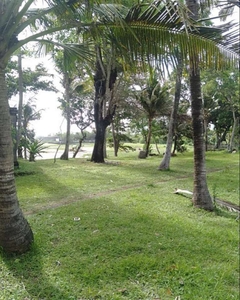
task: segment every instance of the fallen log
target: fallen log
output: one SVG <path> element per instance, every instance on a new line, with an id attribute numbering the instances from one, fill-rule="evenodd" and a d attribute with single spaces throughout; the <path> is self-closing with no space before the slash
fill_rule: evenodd
<path id="1" fill-rule="evenodd" d="M 228 201 L 219 199 L 220 198 L 216 198 L 214 199 L 216 203 L 216 204 L 220 205 L 219 206 L 227 208 L 229 211 L 234 212 L 240 213 L 240 206 L 237 205 Z M 175 189 L 174 193 L 177 194 L 183 195 L 183 196 L 187 197 L 187 195 L 192 195 L 194 194 L 190 191 L 176 188 Z M 239 215 L 238 218 L 239 220 Z"/>

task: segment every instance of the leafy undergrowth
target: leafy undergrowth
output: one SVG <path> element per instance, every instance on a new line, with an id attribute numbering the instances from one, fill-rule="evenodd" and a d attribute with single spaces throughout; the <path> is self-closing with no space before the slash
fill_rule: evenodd
<path id="1" fill-rule="evenodd" d="M 22 162 L 24 169 L 36 172 L 30 176 L 20 176 L 16 178 L 20 203 L 35 234 L 35 241 L 32 251 L 20 256 L 8 257 L 3 254 L 0 263 L 0 300 L 42 299 L 61 300 L 90 300 L 94 299 L 115 300 L 129 299 L 134 300 L 174 299 L 179 296 L 180 300 L 222 300 L 239 299 L 238 223 L 235 214 L 220 209 L 212 213 L 193 208 L 189 199 L 173 193 L 175 187 L 192 190 L 193 181 L 192 172 L 192 153 L 187 153 L 171 159 L 171 171 L 164 172 L 156 170 L 161 160 L 155 156 L 142 161 L 136 158 L 136 153 L 125 154 L 118 158 L 112 158 L 104 165 L 94 164 L 82 159 L 66 161 L 40 161 L 33 163 Z M 238 193 L 238 157 L 227 153 L 207 153 L 208 182 L 210 191 L 220 198 L 237 203 Z"/>

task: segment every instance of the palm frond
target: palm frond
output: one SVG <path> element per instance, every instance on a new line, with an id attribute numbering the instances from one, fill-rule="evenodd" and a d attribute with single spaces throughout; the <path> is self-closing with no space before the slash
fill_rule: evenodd
<path id="1" fill-rule="evenodd" d="M 132 59 L 137 60 L 141 59 L 144 64 L 154 60 L 158 63 L 163 59 L 173 55 L 176 48 L 180 49 L 184 60 L 187 61 L 190 55 L 198 56 L 203 65 L 214 65 L 219 67 L 225 63 L 233 63 L 239 58 L 238 54 L 224 43 L 221 35 L 222 31 L 218 28 L 205 27 L 194 25 L 194 22 L 186 22 L 189 18 L 182 17 L 178 12 L 178 4 L 168 6 L 168 1 L 163 7 L 164 1 L 155 1 L 154 5 L 150 5 L 146 10 L 141 11 L 142 5 L 135 6 L 131 9 L 125 19 L 125 21 L 128 27 L 123 30 L 120 26 L 111 27 L 112 32 L 119 46 L 124 47 L 131 53 Z M 134 35 L 138 39 L 133 39 Z M 174 63 L 174 59 L 171 61 Z"/>
<path id="2" fill-rule="evenodd" d="M 227 49 L 236 53 L 240 56 L 240 49 L 239 30 L 239 24 L 231 21 L 222 25 L 218 27 L 220 28 L 222 33 L 222 37 L 221 44 Z"/>
<path id="3" fill-rule="evenodd" d="M 54 49 L 60 51 L 59 50 L 64 52 L 64 60 L 65 68 L 67 69 L 71 69 L 75 64 L 76 66 L 76 61 L 81 61 L 83 65 L 87 64 L 94 65 L 95 61 L 95 52 L 90 49 L 94 49 L 93 45 L 90 43 L 76 44 L 78 43 L 66 43 L 64 44 L 53 40 L 45 39 L 37 39 L 36 41 L 38 44 L 38 48 L 37 52 L 40 54 L 46 54 L 53 51 Z"/>

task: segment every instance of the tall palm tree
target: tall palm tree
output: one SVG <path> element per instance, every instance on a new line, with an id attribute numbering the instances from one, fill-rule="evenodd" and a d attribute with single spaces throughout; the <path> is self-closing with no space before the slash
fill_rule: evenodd
<path id="1" fill-rule="evenodd" d="M 187 0 L 186 2 L 188 9 L 186 13 L 191 16 L 185 16 L 181 9 L 179 13 L 171 14 L 182 7 L 175 3 L 168 3 L 163 8 L 162 1 L 154 1 L 154 5 L 147 8 L 141 12 L 141 5 L 134 7 L 130 12 L 126 18 L 126 22 L 131 23 L 131 29 L 141 41 L 141 47 L 129 39 L 125 44 L 130 45 L 132 56 L 136 59 L 145 55 L 149 58 L 146 62 L 149 63 L 155 58 L 158 63 L 161 54 L 170 53 L 174 59 L 174 47 L 178 46 L 180 52 L 183 60 L 189 67 L 190 88 L 192 108 L 192 113 L 194 137 L 194 187 L 193 202 L 195 206 L 203 208 L 207 210 L 213 210 L 213 205 L 212 200 L 207 186 L 205 160 L 203 126 L 201 87 L 200 74 L 200 65 L 212 63 L 218 66 L 222 56 L 222 52 L 223 48 L 217 46 L 214 42 L 210 45 L 208 38 L 215 41 L 221 32 L 210 28 L 198 26 L 198 3 L 194 0 Z M 175 37 L 184 33 L 180 29 L 190 30 L 196 34 L 203 36 L 202 40 L 203 44 L 193 42 L 191 35 L 188 41 L 184 40 L 178 39 L 178 45 L 174 44 L 175 38 L 163 33 L 166 28 L 162 22 L 167 19 L 171 20 L 175 27 Z M 221 44 L 229 48 L 229 39 Z M 167 6 L 169 10 L 163 14 L 162 13 Z M 227 49 L 231 55 L 238 56 Z M 189 17 L 191 18 L 193 24 L 189 23 Z M 235 49 L 230 45 L 233 51 Z M 222 41 L 218 38 L 218 42 Z M 158 50 L 154 47 L 158 46 Z"/>
<path id="2" fill-rule="evenodd" d="M 5 251 L 10 252 L 23 253 L 29 249 L 33 241 L 33 233 L 19 206 L 15 184 L 13 165 L 12 147 L 11 126 L 7 94 L 7 90 L 5 78 L 5 71 L 8 61 L 13 53 L 22 46 L 31 41 L 40 42 L 41 38 L 59 30 L 75 27 L 77 22 L 69 20 L 66 23 L 62 17 L 61 21 L 61 25 L 53 22 L 47 17 L 54 13 L 58 15 L 63 15 L 69 7 L 65 1 L 46 1 L 50 6 L 46 8 L 38 9 L 34 8 L 30 9 L 35 0 L 21 1 L 23 0 L 0 0 L 0 37 L 1 41 L 0 46 L 0 139 L 0 245 Z M 22 38 L 19 37 L 20 33 L 37 23 L 39 30 L 26 37 L 23 34 Z"/>
<path id="3" fill-rule="evenodd" d="M 194 154 L 194 177 L 193 202 L 195 206 L 206 209 L 211 211 L 214 208 L 212 199 L 208 189 L 206 174 L 205 155 L 204 127 L 203 104 L 201 85 L 200 71 L 199 62 L 199 56 L 195 53 L 190 54 L 189 81 L 190 85 L 191 103 L 192 118 L 193 132 Z M 198 20 L 199 16 L 199 11 L 200 7 L 198 1 L 192 0 L 186 0 L 186 4 L 189 11 L 189 15 L 195 20 Z"/>
<path id="4" fill-rule="evenodd" d="M 203 208 L 207 210 L 213 210 L 213 203 L 208 189 L 206 176 L 205 153 L 204 126 L 203 102 L 202 95 L 201 86 L 200 69 L 200 65 L 201 59 L 197 53 L 190 53 L 189 58 L 190 62 L 189 67 L 189 78 L 191 98 L 192 121 L 193 127 L 194 155 L 194 179 L 193 202 L 196 207 Z M 199 18 L 200 6 L 199 1 L 193 0 L 186 0 L 186 4 L 188 11 L 190 17 L 197 22 Z M 236 43 L 238 43 L 238 37 L 236 41 L 236 32 L 233 31 L 230 35 L 232 40 L 232 44 L 231 46 L 232 50 L 236 50 Z M 208 5 L 211 5 L 211 1 L 208 1 Z"/>

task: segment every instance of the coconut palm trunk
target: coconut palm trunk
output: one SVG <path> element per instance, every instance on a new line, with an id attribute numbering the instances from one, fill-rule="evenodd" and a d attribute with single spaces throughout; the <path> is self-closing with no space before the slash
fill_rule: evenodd
<path id="1" fill-rule="evenodd" d="M 203 103 L 201 88 L 200 68 L 199 67 L 198 55 L 192 54 L 190 56 L 190 65 L 189 76 L 190 88 L 191 100 L 192 118 L 193 132 L 194 154 L 194 178 L 193 199 L 193 204 L 197 207 L 207 210 L 213 210 L 213 202 L 208 189 L 207 182 L 206 174 L 205 153 L 204 128 Z M 193 19 L 197 20 L 199 16 L 198 12 L 199 10 L 199 5 L 198 1 L 194 0 L 186 0 L 186 5 L 189 10 L 189 14 Z"/>
<path id="2" fill-rule="evenodd" d="M 203 103 L 201 95 L 201 87 L 200 72 L 194 71 L 192 70 L 190 74 L 190 80 L 191 102 L 192 116 L 193 132 L 194 154 L 194 181 L 193 202 L 196 207 L 202 208 L 206 210 L 213 210 L 213 203 L 208 189 L 206 176 L 205 153 L 204 127 L 203 107 Z"/>
<path id="3" fill-rule="evenodd" d="M 24 217 L 19 205 L 16 192 L 14 174 L 14 167 L 12 151 L 8 150 L 13 148 L 11 134 L 11 126 L 8 101 L 7 96 L 5 78 L 4 70 L 0 66 L 0 128 L 1 126 L 0 135 L 0 143 L 1 147 L 0 152 L 0 225 L 0 246 L 7 252 L 22 253 L 29 249 L 33 241 L 33 234 L 28 223 Z"/>
<path id="4" fill-rule="evenodd" d="M 177 72 L 176 76 L 175 89 L 175 94 L 173 106 L 170 118 L 169 125 L 167 140 L 166 149 L 163 159 L 160 164 L 159 169 L 160 170 L 168 170 L 170 169 L 171 149 L 172 151 L 173 138 L 176 126 L 176 122 L 178 109 L 180 100 L 181 90 L 181 84 L 183 68 L 183 63 L 179 54 L 178 61 Z"/>

